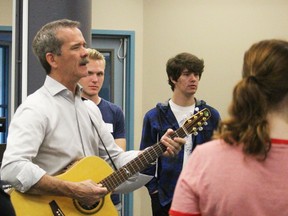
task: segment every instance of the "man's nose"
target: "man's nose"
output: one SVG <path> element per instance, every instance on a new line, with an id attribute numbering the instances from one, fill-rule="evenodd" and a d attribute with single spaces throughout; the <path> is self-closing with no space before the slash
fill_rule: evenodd
<path id="1" fill-rule="evenodd" d="M 94 73 L 91 75 L 92 79 L 93 82 L 97 82 L 98 81 L 98 77 L 96 73 Z"/>

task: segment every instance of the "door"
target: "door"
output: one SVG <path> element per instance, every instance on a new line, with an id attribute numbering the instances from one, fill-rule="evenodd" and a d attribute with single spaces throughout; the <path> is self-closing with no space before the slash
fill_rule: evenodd
<path id="1" fill-rule="evenodd" d="M 101 36 L 93 36 L 92 43 L 92 47 L 97 49 L 99 51 L 104 55 L 106 60 L 105 77 L 104 83 L 99 95 L 105 99 L 120 106 L 124 111 L 125 98 L 124 94 L 125 86 L 124 79 L 125 81 L 125 74 L 126 56 L 127 38 L 120 36 L 109 36 L 108 38 Z"/>

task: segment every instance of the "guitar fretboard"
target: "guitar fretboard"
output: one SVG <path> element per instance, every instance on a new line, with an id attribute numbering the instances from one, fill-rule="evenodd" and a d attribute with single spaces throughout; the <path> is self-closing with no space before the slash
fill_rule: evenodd
<path id="1" fill-rule="evenodd" d="M 100 183 L 107 188 L 109 192 L 111 192 L 130 177 L 148 167 L 159 157 L 166 151 L 166 146 L 160 142 L 159 142 L 144 150 L 139 156 L 135 158 L 119 169 L 101 181 Z M 209 109 L 205 108 L 194 115 L 185 122 L 184 125 L 175 131 L 169 136 L 172 138 L 179 137 L 183 138 L 192 133 L 195 133 L 207 120 L 211 115 Z"/>

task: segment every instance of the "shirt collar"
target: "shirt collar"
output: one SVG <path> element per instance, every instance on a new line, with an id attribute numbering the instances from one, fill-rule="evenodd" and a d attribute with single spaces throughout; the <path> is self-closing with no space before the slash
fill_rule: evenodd
<path id="1" fill-rule="evenodd" d="M 47 75 L 45 81 L 44 86 L 46 87 L 50 94 L 54 96 L 63 92 L 70 92 L 71 94 L 73 93 L 64 86 L 64 85 Z M 79 95 L 80 97 L 81 93 L 82 87 L 78 84 L 77 83 L 76 90 L 76 95 Z"/>

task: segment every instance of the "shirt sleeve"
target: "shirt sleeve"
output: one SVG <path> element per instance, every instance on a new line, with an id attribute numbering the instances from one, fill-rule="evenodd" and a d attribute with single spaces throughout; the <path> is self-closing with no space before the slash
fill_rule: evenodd
<path id="1" fill-rule="evenodd" d="M 10 124 L 9 129 L 9 133 L 7 141 L 7 147 L 3 157 L 1 175 L 1 179 L 10 183 L 14 187 L 18 190 L 22 192 L 26 192 L 32 186 L 40 180 L 40 179 L 46 172 L 38 166 L 36 164 L 32 163 L 32 159 L 36 156 L 41 143 L 44 136 L 44 128 L 45 128 L 43 119 L 39 113 L 35 109 L 26 106 L 26 107 L 18 109 L 13 118 Z"/>
<path id="2" fill-rule="evenodd" d="M 150 117 L 148 112 L 144 117 L 142 131 L 142 136 L 140 145 L 140 149 L 143 150 L 153 145 L 153 144 L 157 143 L 157 129 L 156 131 L 154 127 L 153 129 L 151 118 L 150 120 Z M 149 193 L 153 193 L 154 192 L 158 189 L 158 185 L 156 177 L 153 177 L 151 181 L 146 184 L 147 190 L 148 188 Z M 156 164 L 144 170 L 142 173 L 147 175 L 154 176 L 155 176 L 157 163 Z"/>

